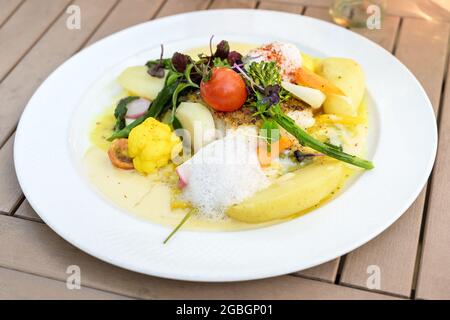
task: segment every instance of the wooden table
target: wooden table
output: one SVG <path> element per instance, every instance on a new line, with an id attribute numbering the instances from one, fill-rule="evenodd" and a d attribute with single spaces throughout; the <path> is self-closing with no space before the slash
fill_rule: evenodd
<path id="1" fill-rule="evenodd" d="M 16 178 L 13 163 L 14 132 L 21 113 L 33 93 L 52 70 L 78 51 L 109 34 L 144 21 L 183 12 L 214 8 L 252 8 L 285 11 L 330 20 L 327 9 L 329 0 L 88 0 L 0 0 L 0 274 L 0 298 L 84 298 L 88 299 L 133 298 L 156 299 L 190 298 L 315 299 L 433 299 L 437 298 L 450 299 L 450 199 L 447 193 L 450 189 L 450 92 L 448 70 L 448 43 L 450 32 L 450 24 L 431 20 L 419 12 L 413 0 L 392 0 L 388 2 L 387 13 L 380 30 L 359 29 L 355 31 L 375 41 L 398 57 L 416 76 L 427 91 L 438 118 L 440 136 L 439 151 L 433 174 L 417 200 L 397 222 L 375 239 L 347 255 L 317 267 L 290 275 L 263 280 L 222 284 L 193 283 L 160 279 L 124 270 L 102 262 L 80 251 L 62 239 L 43 223 L 24 198 Z M 70 265 L 80 266 L 82 287 L 79 291 L 66 289 L 67 272 Z M 70 30 L 65 26 L 69 15 L 65 10 L 70 4 L 81 7 L 81 29 Z M 381 286 L 371 289 L 367 286 L 368 279 L 379 270 Z"/>

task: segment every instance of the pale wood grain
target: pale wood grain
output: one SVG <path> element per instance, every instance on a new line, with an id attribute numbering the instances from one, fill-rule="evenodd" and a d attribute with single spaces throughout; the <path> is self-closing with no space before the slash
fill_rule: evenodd
<path id="1" fill-rule="evenodd" d="M 262 4 L 263 3 L 267 1 L 280 2 L 294 3 L 302 5 L 309 7 L 317 6 L 318 7 L 326 7 L 330 5 L 333 1 L 334 0 L 260 0 Z"/>
<path id="2" fill-rule="evenodd" d="M 448 11 L 450 8 L 450 4 L 444 0 L 441 0 L 441 3 L 446 5 L 447 10 L 435 4 L 430 0 L 387 0 L 387 5 L 385 9 L 385 14 L 396 16 L 420 18 L 426 20 L 435 19 L 433 20 L 448 21 L 449 16 Z M 328 9 L 333 2 L 333 0 L 259 0 L 262 2 L 270 1 L 283 3 L 284 2 L 301 4 L 310 7 L 319 7 Z"/>
<path id="3" fill-rule="evenodd" d="M 384 48 L 389 51 L 393 50 L 400 22 L 400 18 L 395 16 L 386 16 L 382 22 L 381 29 L 370 30 L 366 28 L 351 28 L 350 30 L 358 33 L 366 37 Z M 305 15 L 326 21 L 331 22 L 333 21 L 327 9 L 323 8 L 315 7 L 308 7 L 305 12 Z"/>
<path id="4" fill-rule="evenodd" d="M 13 131 L 22 112 L 24 107 L 31 96 L 47 75 L 79 49 L 89 37 L 116 2 L 115 0 L 100 0 L 96 1 L 82 0 L 78 0 L 73 3 L 79 5 L 83 13 L 82 26 L 80 30 L 67 30 L 66 23 L 67 16 L 63 13 L 41 39 L 28 53 L 0 85 L 0 95 L 2 99 L 0 106 L 0 145 L 6 140 Z"/>
<path id="5" fill-rule="evenodd" d="M 28 201 L 28 200 L 25 199 L 19 207 L 14 214 L 14 217 L 18 217 L 31 220 L 38 222 L 43 222 L 41 218 L 39 216 L 30 205 Z"/>
<path id="6" fill-rule="evenodd" d="M 258 6 L 259 9 L 270 10 L 282 11 L 292 13 L 301 14 L 305 7 L 296 3 L 275 2 L 269 1 L 263 1 L 265 2 L 261 2 Z"/>
<path id="7" fill-rule="evenodd" d="M 92 37 L 88 41 L 87 46 L 111 34 L 127 28 L 136 24 L 144 22 L 152 18 L 160 8 L 164 1 L 162 0 L 122 0 L 108 16 Z"/>
<path id="8" fill-rule="evenodd" d="M 257 4 L 257 0 L 214 0 L 209 8 L 214 9 L 235 8 L 255 8 Z"/>
<path id="9" fill-rule="evenodd" d="M 286 276 L 263 280 L 234 283 L 196 283 L 161 279 L 140 274 L 118 268 L 103 262 L 78 250 L 59 237 L 44 224 L 6 216 L 0 216 L 0 266 L 54 279 L 63 281 L 67 278 L 66 270 L 69 265 L 77 265 L 81 268 L 82 280 L 82 285 L 93 288 L 131 297 L 153 299 L 385 299 L 390 297 L 372 293 L 291 276 Z"/>
<path id="10" fill-rule="evenodd" d="M 438 152 L 430 187 L 430 195 L 421 258 L 416 293 L 416 298 L 427 299 L 450 299 L 450 210 L 450 199 L 449 195 L 450 185 L 450 169 L 449 165 L 450 161 L 450 72 L 447 71 L 447 77 L 444 101 L 441 113 L 441 118 L 439 134 L 439 145 Z"/>
<path id="11" fill-rule="evenodd" d="M 323 8 L 311 7 L 307 7 L 305 11 L 304 15 L 326 21 L 331 22 L 332 20 L 327 10 Z"/>
<path id="12" fill-rule="evenodd" d="M 340 260 L 340 258 L 337 258 L 326 263 L 319 265 L 315 267 L 304 270 L 294 273 L 294 275 L 299 276 L 305 277 L 311 279 L 324 281 L 334 283 L 336 278 Z"/>
<path id="13" fill-rule="evenodd" d="M 22 192 L 18 183 L 14 167 L 13 158 L 13 150 L 14 134 L 0 150 L 0 175 L 1 179 L 0 188 L 0 211 L 10 214 L 16 206 L 20 200 L 22 196 Z"/>
<path id="14" fill-rule="evenodd" d="M 397 33 L 399 28 L 400 22 L 400 17 L 396 16 L 386 16 L 381 23 L 381 29 L 375 29 L 371 30 L 367 28 L 351 28 L 351 30 L 358 33 L 362 35 L 383 47 L 385 49 L 391 52 L 394 48 Z"/>
<path id="15" fill-rule="evenodd" d="M 397 47 L 396 56 L 411 70 L 421 83 L 426 91 L 431 101 L 436 113 L 439 106 L 441 92 L 447 54 L 450 24 L 446 23 L 430 21 L 412 18 L 405 18 L 402 26 L 402 30 Z"/>
<path id="16" fill-rule="evenodd" d="M 0 0 L 0 9 L 1 7 L 0 14 L 0 26 L 10 17 L 22 2 L 22 0 Z"/>
<path id="17" fill-rule="evenodd" d="M 448 20 L 450 16 L 449 9 L 450 11 L 450 4 L 447 0 L 446 6 L 446 10 L 442 7 L 437 5 L 432 2 L 437 2 L 439 1 L 421 0 L 388 0 L 386 10 L 388 14 L 396 15 L 406 17 L 413 17 L 420 18 L 425 20 L 436 19 L 444 21 Z M 444 1 L 440 0 L 441 4 L 444 4 Z"/>
<path id="18" fill-rule="evenodd" d="M 182 13 L 192 11 L 202 10 L 207 9 L 210 4 L 212 0 L 190 0 L 186 1 L 172 0 L 167 0 L 166 2 L 158 14 L 158 17 L 162 17 Z"/>
<path id="19" fill-rule="evenodd" d="M 409 297 L 412 287 L 425 199 L 425 191 L 422 192 L 413 204 L 399 220 L 385 232 L 364 246 L 348 254 L 342 273 L 341 283 L 358 287 L 365 287 L 368 276 L 367 271 L 368 266 L 373 265 L 379 266 L 381 273 L 381 291 Z M 438 109 L 443 78 L 450 29 L 448 24 L 429 22 L 412 18 L 405 18 L 402 27 L 396 55 L 415 75 L 423 85 L 429 96 L 435 110 Z"/>
<path id="20" fill-rule="evenodd" d="M 76 300 L 80 299 L 87 300 L 117 300 L 130 299 L 125 297 L 81 286 L 81 289 L 68 290 L 65 282 L 50 279 L 8 269 L 0 268 L 0 299 L 13 300 L 26 300 L 33 299 L 42 300 L 40 299 L 51 300 Z"/>
<path id="21" fill-rule="evenodd" d="M 53 1 L 46 0 L 42 1 L 26 1 L 4 25 L 0 29 L 0 81 L 35 42 L 42 34 L 46 29 L 63 10 L 69 2 L 69 0 L 59 0 Z"/>
<path id="22" fill-rule="evenodd" d="M 30 51 L 0 85 L 0 95 L 3 99 L 0 105 L 0 145 L 6 140 L 13 131 L 26 103 L 36 89 L 49 73 L 68 58 L 80 48 L 115 4 L 115 0 L 100 0 L 95 3 L 88 0 L 78 0 L 73 3 L 79 5 L 83 13 L 82 28 L 78 30 L 67 30 L 66 25 L 66 14 L 62 15 L 34 47 Z M 0 211 L 11 212 L 22 196 L 13 167 L 12 156 L 12 139 L 5 146 L 5 150 L 0 151 L 4 159 L 2 179 L 9 182 L 0 184 Z"/>

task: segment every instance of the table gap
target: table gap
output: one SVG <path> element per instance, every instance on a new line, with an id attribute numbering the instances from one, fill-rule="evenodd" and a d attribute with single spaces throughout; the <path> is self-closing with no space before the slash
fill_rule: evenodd
<path id="1" fill-rule="evenodd" d="M 392 54 L 395 56 L 397 49 L 401 33 L 403 24 L 403 17 L 400 17 L 399 23 L 396 36 L 394 41 L 394 45 L 392 50 Z"/>
<path id="2" fill-rule="evenodd" d="M 46 276 L 25 271 L 9 267 L 1 266 L 0 268 L 3 269 L 21 273 L 36 277 L 64 283 L 64 282 L 66 282 L 61 279 L 54 278 Z M 131 299 L 138 299 L 140 298 L 132 297 L 123 294 L 115 293 L 111 291 L 96 288 L 84 285 L 81 282 L 81 288 L 84 288 L 92 290 L 99 291 L 111 294 L 116 296 L 120 296 Z"/>
<path id="3" fill-rule="evenodd" d="M 160 5 L 153 15 L 152 16 L 148 21 L 154 20 L 158 15 L 161 11 L 162 9 L 166 4 L 168 0 L 163 0 L 165 1 L 162 1 Z"/>
<path id="4" fill-rule="evenodd" d="M 25 1 L 26 0 L 22 0 L 10 13 L 0 25 L 0 28 L 3 27 L 4 24 L 8 22 L 8 21 L 17 11 L 23 4 Z"/>
<path id="5" fill-rule="evenodd" d="M 417 285 L 423 251 L 423 247 L 425 232 L 425 228 L 428 215 L 429 203 L 431 194 L 433 190 L 433 186 L 432 182 L 434 174 L 434 167 L 427 182 L 427 187 L 424 206 L 422 217 L 420 230 L 419 241 L 416 257 L 416 262 L 411 293 L 411 298 L 415 299 Z M 442 81 L 439 105 L 437 111 L 436 118 L 438 133 L 441 126 L 442 111 L 444 107 L 445 99 L 445 93 L 446 89 L 450 90 L 450 86 L 447 81 L 447 77 L 449 72 L 448 67 L 449 69 L 450 57 L 450 46 L 447 46 L 447 50 L 443 81 Z M 447 89 L 447 84 L 449 86 Z M 436 151 L 439 152 L 439 149 Z"/>
<path id="6" fill-rule="evenodd" d="M 32 49 L 42 38 L 47 32 L 65 12 L 67 9 L 75 0 L 71 0 L 66 7 L 63 8 L 61 12 L 56 15 L 55 17 L 36 39 L 36 40 L 31 43 L 29 47 L 25 50 L 24 50 L 23 54 L 18 57 L 17 60 L 9 69 L 0 80 L 0 83 L 8 77 L 8 76 L 22 60 Z M 16 12 L 19 7 L 26 1 L 23 1 L 17 8 L 14 12 Z M 1 25 L 3 26 L 10 17 L 8 17 L 8 19 Z M 15 133 L 13 131 L 11 134 Z"/>

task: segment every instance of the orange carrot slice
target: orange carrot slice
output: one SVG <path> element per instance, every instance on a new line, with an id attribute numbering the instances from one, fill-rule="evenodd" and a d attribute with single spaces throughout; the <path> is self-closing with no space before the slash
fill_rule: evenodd
<path id="1" fill-rule="evenodd" d="M 295 73 L 295 79 L 297 83 L 308 87 L 320 90 L 327 94 L 345 95 L 342 90 L 328 81 L 328 80 L 305 68 L 298 68 Z"/>
<path id="2" fill-rule="evenodd" d="M 268 151 L 267 145 L 264 143 L 258 147 L 258 157 L 260 164 L 264 167 L 269 166 L 274 158 L 274 157 L 273 153 Z M 293 143 L 290 139 L 285 136 L 281 136 L 279 140 L 272 143 L 271 146 L 271 151 L 278 151 L 278 155 L 279 154 L 289 148 L 293 145 Z"/>

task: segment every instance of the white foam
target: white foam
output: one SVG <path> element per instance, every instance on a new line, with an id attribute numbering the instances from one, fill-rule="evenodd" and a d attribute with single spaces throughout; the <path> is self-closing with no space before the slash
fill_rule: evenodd
<path id="1" fill-rule="evenodd" d="M 269 181 L 262 170 L 257 157 L 257 140 L 255 136 L 237 132 L 229 134 L 224 138 L 213 142 L 199 150 L 192 158 L 183 164 L 183 170 L 188 172 L 187 176 L 187 185 L 183 190 L 182 197 L 193 204 L 199 211 L 203 215 L 210 218 L 225 218 L 225 211 L 231 205 L 239 203 L 259 190 L 269 186 Z"/>

